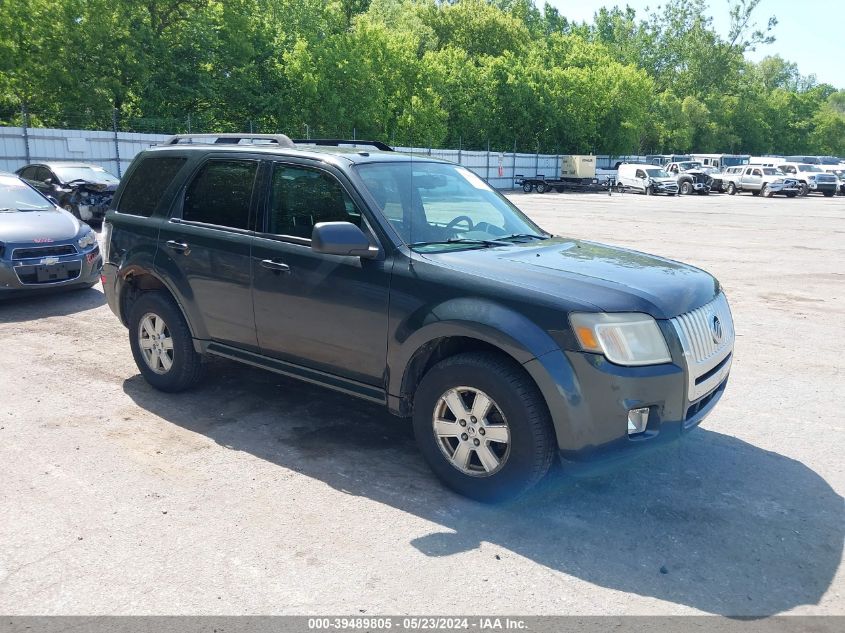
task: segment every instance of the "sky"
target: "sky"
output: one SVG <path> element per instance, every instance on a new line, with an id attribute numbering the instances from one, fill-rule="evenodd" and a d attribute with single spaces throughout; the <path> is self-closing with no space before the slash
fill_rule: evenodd
<path id="1" fill-rule="evenodd" d="M 840 89 L 845 89 L 845 33 L 842 28 L 845 15 L 845 0 L 762 0 L 754 15 L 758 25 L 763 28 L 771 15 L 778 18 L 778 24 L 773 31 L 776 41 L 772 44 L 759 47 L 747 55 L 751 60 L 758 61 L 768 55 L 779 55 L 788 61 L 795 62 L 803 75 L 815 74 L 819 82 L 831 84 Z M 604 6 L 632 6 L 639 16 L 646 16 L 646 7 L 653 8 L 661 4 L 661 0 L 549 0 L 568 20 L 591 21 L 595 11 Z M 728 0 L 708 0 L 711 7 L 709 14 L 714 18 L 714 27 L 725 35 L 729 27 Z M 543 2 L 538 1 L 537 5 L 542 6 Z"/>

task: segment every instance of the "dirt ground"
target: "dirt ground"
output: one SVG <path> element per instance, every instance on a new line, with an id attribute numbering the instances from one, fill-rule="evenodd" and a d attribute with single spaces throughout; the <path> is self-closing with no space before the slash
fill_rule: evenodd
<path id="1" fill-rule="evenodd" d="M 720 196 L 673 198 L 626 195 L 518 194 L 511 199 L 542 225 L 555 233 L 630 247 L 693 263 L 717 275 L 729 293 L 738 335 L 731 381 L 722 402 L 698 430 L 672 446 L 598 478 L 575 481 L 557 473 L 530 497 L 512 505 L 486 507 L 456 496 L 437 483 L 418 454 L 408 425 L 367 403 L 233 363 L 214 361 L 204 385 L 188 394 L 166 395 L 154 391 L 140 378 L 130 353 L 126 331 L 109 310 L 99 289 L 4 302 L 0 311 L 0 614 L 730 614 L 845 614 L 843 555 L 845 472 L 845 379 L 845 201 L 818 197 L 791 200 Z"/>

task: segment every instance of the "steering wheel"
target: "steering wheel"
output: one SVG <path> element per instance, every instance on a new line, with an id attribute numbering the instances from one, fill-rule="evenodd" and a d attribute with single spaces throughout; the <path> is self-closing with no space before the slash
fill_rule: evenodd
<path id="1" fill-rule="evenodd" d="M 451 230 L 455 228 L 457 224 L 465 221 L 468 225 L 467 231 L 474 229 L 474 224 L 471 218 L 465 215 L 460 216 L 456 217 L 447 224 L 446 229 Z"/>

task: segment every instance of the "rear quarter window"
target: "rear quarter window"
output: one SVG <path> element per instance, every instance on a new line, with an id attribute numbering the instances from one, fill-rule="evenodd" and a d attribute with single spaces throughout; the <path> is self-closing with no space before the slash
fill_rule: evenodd
<path id="1" fill-rule="evenodd" d="M 120 197 L 117 209 L 118 213 L 150 217 L 158 206 L 166 190 L 185 163 L 187 159 L 183 157 L 149 157 L 144 159 L 131 173 Z"/>

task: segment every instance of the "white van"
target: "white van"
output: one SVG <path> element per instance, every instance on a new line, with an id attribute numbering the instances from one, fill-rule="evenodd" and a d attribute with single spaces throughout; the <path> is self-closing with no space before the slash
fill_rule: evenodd
<path id="1" fill-rule="evenodd" d="M 654 165 L 631 163 L 624 163 L 619 166 L 617 177 L 617 190 L 622 191 L 636 191 L 648 195 L 663 193 L 673 196 L 677 194 L 679 190 L 677 180 L 661 168 Z"/>

